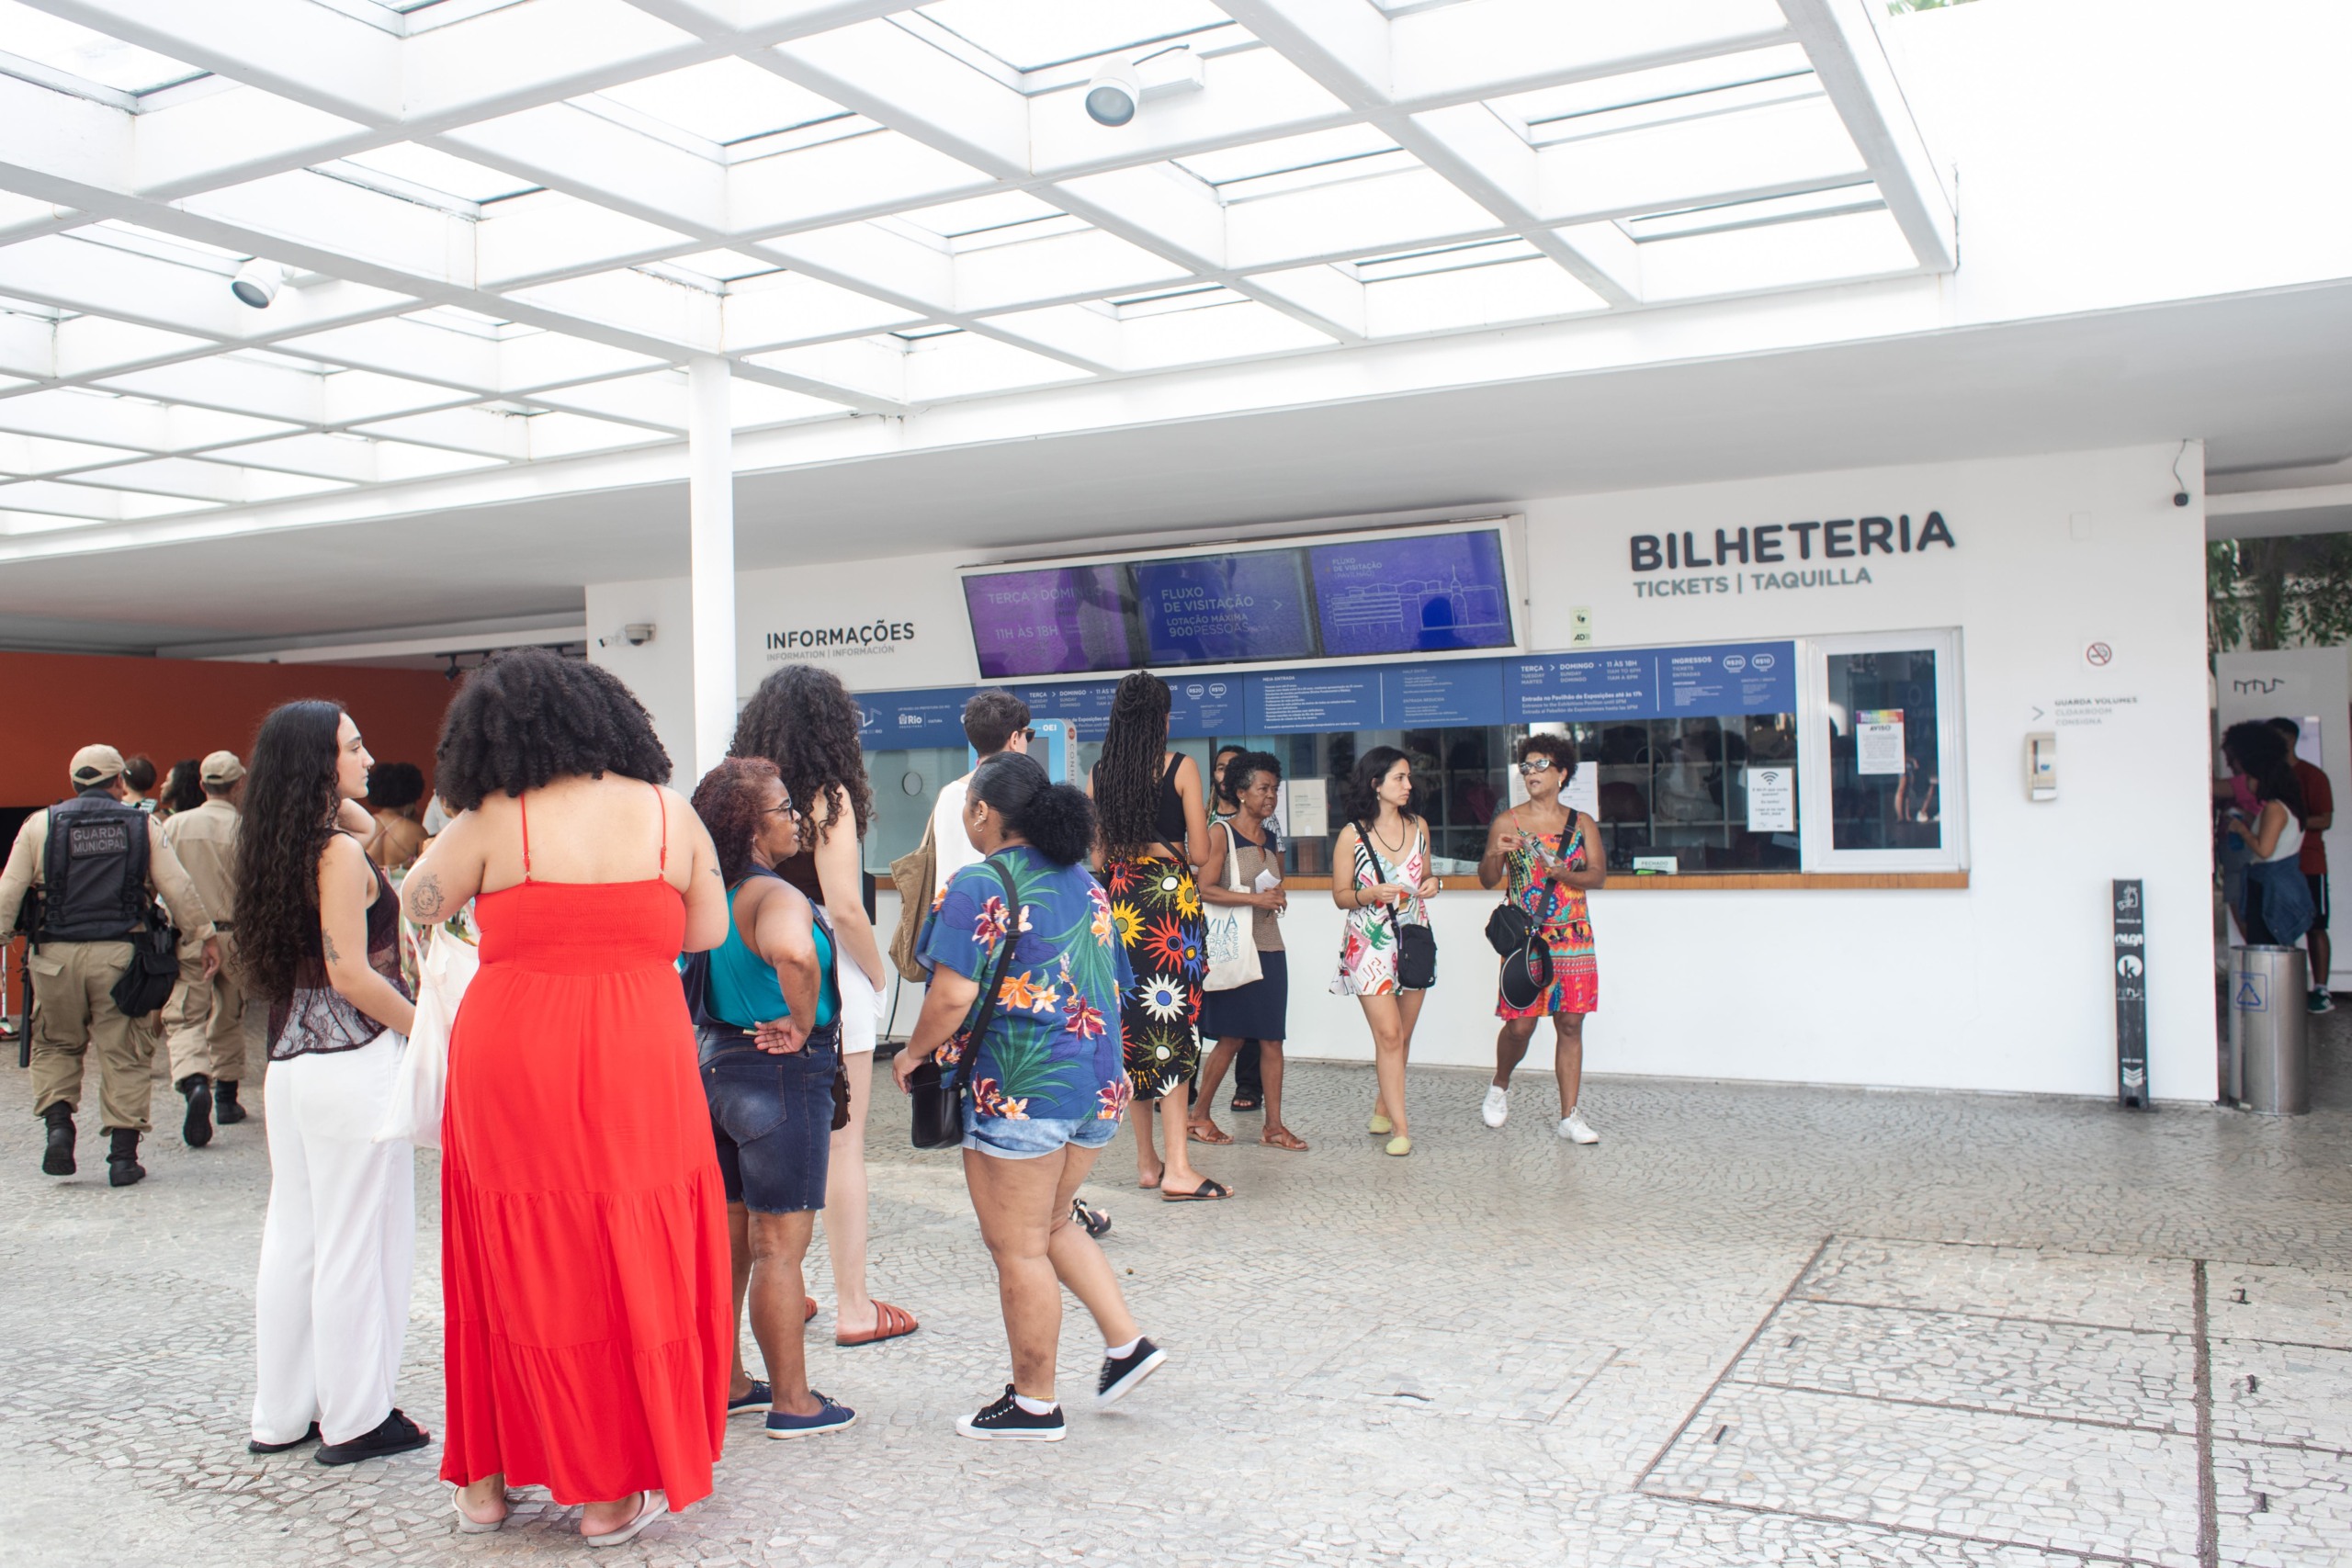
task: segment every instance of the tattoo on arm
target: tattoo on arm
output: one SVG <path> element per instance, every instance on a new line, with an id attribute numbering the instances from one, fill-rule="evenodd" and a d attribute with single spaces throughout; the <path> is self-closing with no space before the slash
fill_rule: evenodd
<path id="1" fill-rule="evenodd" d="M 432 924 L 441 919 L 446 899 L 436 877 L 429 872 L 412 880 L 407 887 L 408 900 L 414 919 L 421 924 Z"/>
<path id="2" fill-rule="evenodd" d="M 323 957 L 328 964 L 333 964 L 340 962 L 339 953 L 330 933 L 322 928 L 321 933 Z"/>

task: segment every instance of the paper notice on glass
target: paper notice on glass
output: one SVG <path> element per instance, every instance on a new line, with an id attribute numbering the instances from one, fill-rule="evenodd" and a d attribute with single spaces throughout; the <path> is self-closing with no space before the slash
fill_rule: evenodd
<path id="1" fill-rule="evenodd" d="M 1261 893 L 1270 892 L 1281 886 L 1282 879 L 1278 873 L 1272 868 L 1261 869 L 1254 880 L 1252 886 L 1254 891 Z"/>
<path id="2" fill-rule="evenodd" d="M 1796 826 L 1793 770 L 1784 767 L 1750 767 L 1747 771 L 1747 827 L 1750 832 L 1793 832 Z"/>
<path id="3" fill-rule="evenodd" d="M 1300 779 L 1288 782 L 1283 788 L 1286 815 L 1283 820 L 1285 837 L 1295 840 L 1320 839 L 1328 834 L 1327 781 L 1318 779 Z"/>
<path id="4" fill-rule="evenodd" d="M 1859 710 L 1854 714 L 1857 742 L 1857 773 L 1861 775 L 1900 775 L 1905 770 L 1904 709 Z"/>
<path id="5" fill-rule="evenodd" d="M 1581 761 L 1567 784 L 1561 789 L 1559 797 L 1563 805 L 1572 811 L 1581 812 L 1598 820 L 1599 804 L 1599 768 L 1592 761 Z"/>

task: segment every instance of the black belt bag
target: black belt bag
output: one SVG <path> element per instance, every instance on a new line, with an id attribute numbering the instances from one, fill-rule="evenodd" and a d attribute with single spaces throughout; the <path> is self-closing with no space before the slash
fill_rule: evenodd
<path id="1" fill-rule="evenodd" d="M 160 913 L 151 919 L 149 930 L 130 933 L 131 959 L 109 993 L 119 1010 L 127 1018 L 143 1018 L 166 1004 L 179 978 L 179 934 Z"/>
<path id="2" fill-rule="evenodd" d="M 1008 971 L 1017 938 L 1021 904 L 1016 887 L 1003 865 L 991 859 L 985 862 L 1001 881 L 1010 913 L 994 972 L 985 978 L 966 1036 L 965 1050 L 953 1076 L 944 1072 L 935 1055 L 914 1068 L 907 1082 L 911 1102 L 910 1137 L 914 1148 L 937 1151 L 960 1145 L 964 1136 L 962 1108 L 984 1034 L 994 1015 L 997 994 Z"/>

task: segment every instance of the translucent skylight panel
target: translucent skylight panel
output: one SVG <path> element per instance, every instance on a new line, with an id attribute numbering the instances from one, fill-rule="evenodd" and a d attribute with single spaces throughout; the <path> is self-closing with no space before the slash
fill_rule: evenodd
<path id="1" fill-rule="evenodd" d="M 352 154 L 340 162 L 466 201 L 482 205 L 541 189 L 535 182 L 413 142 L 401 142 Z"/>
<path id="2" fill-rule="evenodd" d="M 1371 126 L 1349 126 L 1288 137 L 1275 138 L 1222 150 L 1193 154 L 1175 160 L 1176 165 L 1214 186 L 1396 150 L 1396 143 Z"/>
<path id="3" fill-rule="evenodd" d="M 1060 209 L 1028 193 L 1010 190 L 898 214 L 899 220 L 932 234 L 949 239 L 1065 216 Z"/>
<path id="4" fill-rule="evenodd" d="M 724 146 L 844 116 L 848 111 L 827 98 L 740 59 L 731 56 L 605 89 L 598 96 L 699 138 Z"/>
<path id="5" fill-rule="evenodd" d="M 508 321 L 466 308 L 451 305 L 437 305 L 409 313 L 405 319 L 472 336 L 497 341 L 536 333 L 545 329 Z"/>
<path id="6" fill-rule="evenodd" d="M 1216 187 L 1220 198 L 1229 205 L 1384 174 L 1400 173 L 1424 166 L 1403 149 L 1393 148 L 1351 155 L 1302 167 L 1221 184 Z"/>
<path id="7" fill-rule="evenodd" d="M 1523 238 L 1514 237 L 1419 249 L 1356 261 L 1346 267 L 1360 281 L 1369 283 L 1449 271 L 1456 271 L 1529 259 L 1543 254 Z"/>
<path id="8" fill-rule="evenodd" d="M 1132 295 L 1105 301 L 1122 321 L 1248 302 L 1250 298 L 1226 286 L 1211 284 Z"/>
<path id="9" fill-rule="evenodd" d="M 1638 242 L 1722 232 L 1826 217 L 1880 210 L 1885 206 L 1874 184 L 1866 181 L 1803 194 L 1716 205 L 1621 220 L 1619 227 Z"/>
<path id="10" fill-rule="evenodd" d="M 1529 123 L 1529 141 L 1540 146 L 1618 133 L 1671 122 L 1758 108 L 1823 95 L 1818 78 L 1808 71 L 1772 80 L 1665 98 L 1620 107 L 1572 114 Z"/>
<path id="11" fill-rule="evenodd" d="M 67 232 L 66 239 L 97 244 L 178 265 L 198 268 L 226 276 L 233 275 L 244 258 L 236 253 L 198 241 L 166 235 L 125 222 L 108 220 Z"/>
<path id="12" fill-rule="evenodd" d="M 243 348 L 231 351 L 221 357 L 321 377 L 335 373 L 342 368 L 316 360 L 262 348 Z"/>
<path id="13" fill-rule="evenodd" d="M 35 9 L 16 0 L 0 0 L 0 51 L 115 91 L 137 95 L 207 74 L 203 70 Z"/>
<path id="14" fill-rule="evenodd" d="M 1791 44 L 1618 74 L 1490 100 L 1507 118 L 1532 127 L 1580 116 L 1658 104 L 1696 95 L 1812 75 L 1811 62 L 1801 46 Z"/>
<path id="15" fill-rule="evenodd" d="M 737 251 L 721 249 L 672 258 L 663 265 L 724 284 L 783 270 L 777 263 Z"/>
<path id="16" fill-rule="evenodd" d="M 1174 42 L 1208 43 L 1221 28 L 1238 36 L 1238 26 L 1210 0 L 939 0 L 918 8 L 919 13 L 1017 71 L 1032 72 L 1114 52 L 1137 51 Z"/>
<path id="17" fill-rule="evenodd" d="M 951 324 L 933 322 L 899 329 L 888 334 L 888 338 L 897 340 L 903 344 L 910 344 L 964 332 L 964 328 Z"/>

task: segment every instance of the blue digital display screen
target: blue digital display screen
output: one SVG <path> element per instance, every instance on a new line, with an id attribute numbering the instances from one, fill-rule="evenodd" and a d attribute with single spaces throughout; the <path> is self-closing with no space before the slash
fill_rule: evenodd
<path id="1" fill-rule="evenodd" d="M 1295 548 L 1137 562 L 1133 569 L 1147 661 L 1154 666 L 1299 660 L 1317 653 L 1302 553 Z"/>
<path id="2" fill-rule="evenodd" d="M 1309 547 L 1323 656 L 1342 658 L 1510 647 L 1514 640 L 1499 534 L 1490 529 L 1442 535 L 1403 536 Z"/>
<path id="3" fill-rule="evenodd" d="M 966 577 L 963 583 L 982 676 L 994 679 L 1131 668 L 1136 662 L 1129 628 L 1132 602 L 1126 569 L 1114 564 L 1007 571 Z"/>

